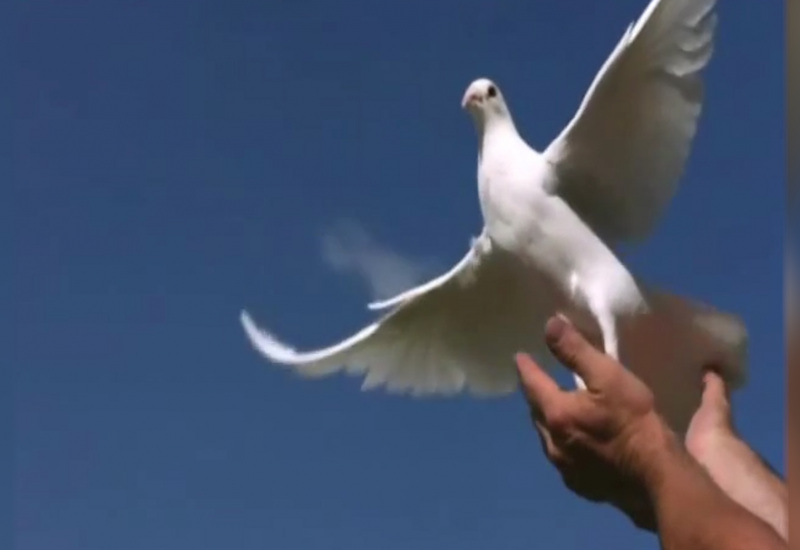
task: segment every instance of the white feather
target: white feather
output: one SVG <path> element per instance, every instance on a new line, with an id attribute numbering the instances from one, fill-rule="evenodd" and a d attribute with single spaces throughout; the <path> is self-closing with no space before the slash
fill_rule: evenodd
<path id="1" fill-rule="evenodd" d="M 652 0 L 636 23 L 631 25 L 596 76 L 573 119 L 543 153 L 559 174 L 552 190 L 560 195 L 606 240 L 638 240 L 647 235 L 658 221 L 675 193 L 686 163 L 701 111 L 703 96 L 701 73 L 711 58 L 717 18 L 713 10 L 716 0 Z"/>

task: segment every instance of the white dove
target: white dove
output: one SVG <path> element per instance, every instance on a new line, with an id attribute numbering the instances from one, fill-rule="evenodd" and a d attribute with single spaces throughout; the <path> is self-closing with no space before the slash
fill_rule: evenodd
<path id="1" fill-rule="evenodd" d="M 415 395 L 454 394 L 466 389 L 477 396 L 513 393 L 518 383 L 512 357 L 524 350 L 550 365 L 553 361 L 544 344 L 542 331 L 548 317 L 561 311 L 611 356 L 619 359 L 652 387 L 662 413 L 676 430 L 683 432 L 700 399 L 702 368 L 715 362 L 735 388 L 745 382 L 747 331 L 738 317 L 715 311 L 708 306 L 647 288 L 630 273 L 609 247 L 618 242 L 639 240 L 648 234 L 674 194 L 695 133 L 703 96 L 700 74 L 711 57 L 716 18 L 713 0 L 653 0 L 636 23 L 631 24 L 597 75 L 572 121 L 542 154 L 533 149 L 520 137 L 500 88 L 487 78 L 474 81 L 467 89 L 462 103 L 473 119 L 479 136 L 477 177 L 484 228 L 464 258 L 447 273 L 385 301 L 370 304 L 370 310 L 389 310 L 377 321 L 336 345 L 315 351 L 299 352 L 257 326 L 245 310 L 240 319 L 253 346 L 272 362 L 290 365 L 303 376 L 318 377 L 341 371 L 364 375 L 363 389 L 379 387 Z"/>

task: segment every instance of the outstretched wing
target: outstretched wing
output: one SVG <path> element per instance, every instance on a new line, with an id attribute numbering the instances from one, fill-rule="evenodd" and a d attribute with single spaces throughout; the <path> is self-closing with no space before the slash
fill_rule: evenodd
<path id="1" fill-rule="evenodd" d="M 476 266 L 480 261 L 481 251 L 488 251 L 490 246 L 489 238 L 484 229 L 479 237 L 473 239 L 473 243 L 469 250 L 461 260 L 447 272 L 425 283 L 389 298 L 369 303 L 368 310 L 382 310 L 394 307 L 403 302 L 446 284 L 454 278 L 458 278 L 464 283 L 469 282 L 465 280 L 475 271 L 469 266 Z"/>
<path id="2" fill-rule="evenodd" d="M 518 386 L 513 361 L 514 354 L 521 350 L 541 356 L 544 349 L 541 331 L 551 307 L 546 304 L 548 297 L 539 294 L 513 256 L 495 250 L 482 254 L 473 249 L 455 268 L 444 275 L 390 300 L 393 308 L 379 320 L 339 343 L 327 348 L 308 352 L 297 351 L 258 327 L 245 311 L 241 317 L 246 333 L 254 347 L 270 361 L 290 366 L 304 377 L 320 377 L 342 371 L 364 376 L 363 389 L 383 387 L 392 392 L 420 395 L 450 395 L 466 390 L 477 395 L 497 395 L 511 392 Z"/>
<path id="3" fill-rule="evenodd" d="M 639 240 L 651 231 L 675 193 L 687 160 L 701 110 L 703 97 L 702 71 L 707 65 L 712 55 L 716 16 L 713 12 L 716 0 L 652 0 L 638 21 L 630 26 L 595 78 L 574 118 L 543 153 L 560 174 L 554 191 L 564 198 L 600 236 L 610 241 Z"/>

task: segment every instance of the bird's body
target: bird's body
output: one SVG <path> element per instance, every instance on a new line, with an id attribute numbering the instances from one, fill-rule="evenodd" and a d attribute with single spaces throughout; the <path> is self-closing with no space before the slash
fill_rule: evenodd
<path id="1" fill-rule="evenodd" d="M 387 300 L 370 304 L 371 309 L 385 312 L 380 319 L 337 345 L 311 352 L 298 352 L 258 328 L 246 312 L 241 318 L 252 345 L 273 362 L 290 365 L 305 376 L 322 376 L 342 370 L 365 375 L 364 388 L 379 387 L 415 394 L 452 394 L 467 389 L 482 395 L 510 393 L 518 386 L 512 356 L 523 350 L 549 363 L 541 332 L 548 317 L 558 312 L 566 315 L 609 354 L 621 360 L 651 386 L 662 411 L 677 430 L 683 430 L 700 397 L 701 369 L 717 363 L 735 387 L 743 382 L 746 369 L 746 330 L 738 318 L 645 286 L 632 275 L 612 250 L 614 242 L 639 239 L 647 234 L 674 193 L 694 135 L 703 95 L 699 74 L 708 62 L 716 19 L 713 14 L 714 0 L 652 0 L 637 24 L 631 25 L 597 76 L 572 122 L 542 153 L 535 151 L 520 135 L 498 86 L 488 79 L 475 80 L 467 89 L 461 104 L 471 115 L 478 133 L 478 193 L 485 227 L 464 258 L 447 273 Z"/>
<path id="2" fill-rule="evenodd" d="M 567 302 L 557 304 L 561 310 L 580 308 L 606 309 L 612 317 L 633 313 L 646 307 L 635 280 L 613 252 L 575 212 L 563 198 L 547 190 L 559 178 L 554 168 L 543 155 L 534 150 L 521 138 L 512 124 L 500 123 L 485 128 L 481 147 L 482 157 L 477 174 L 481 207 L 487 235 L 494 245 L 524 259 L 526 264 L 546 285 L 541 292 L 558 296 L 568 296 Z M 507 158 L 514 158 L 515 162 L 507 162 Z"/>

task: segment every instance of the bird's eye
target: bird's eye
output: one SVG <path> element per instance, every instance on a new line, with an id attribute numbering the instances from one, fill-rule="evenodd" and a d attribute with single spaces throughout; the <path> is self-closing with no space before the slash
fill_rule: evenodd
<path id="1" fill-rule="evenodd" d="M 492 98 L 496 96 L 497 94 L 497 90 L 495 86 L 489 86 L 487 93 L 488 97 Z"/>

